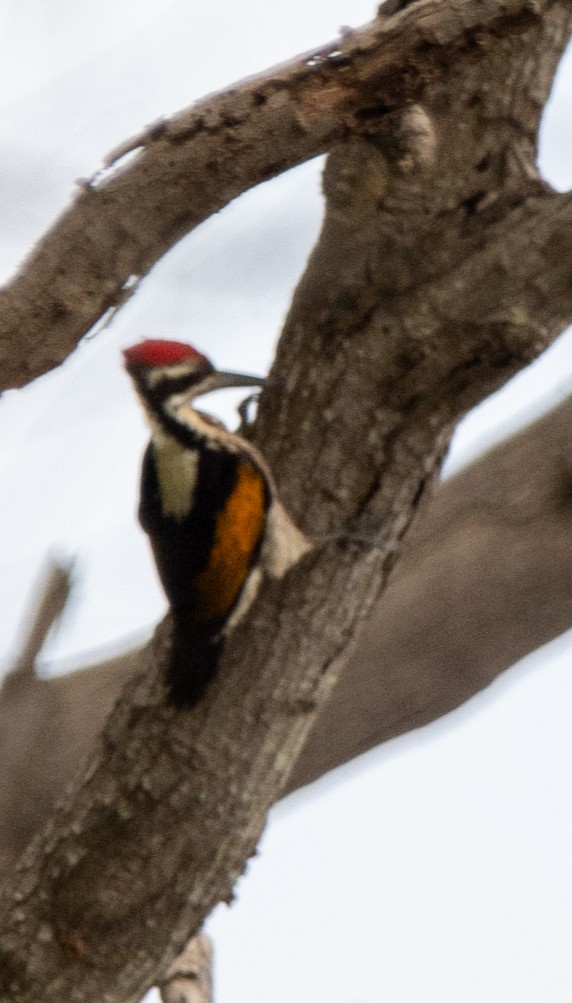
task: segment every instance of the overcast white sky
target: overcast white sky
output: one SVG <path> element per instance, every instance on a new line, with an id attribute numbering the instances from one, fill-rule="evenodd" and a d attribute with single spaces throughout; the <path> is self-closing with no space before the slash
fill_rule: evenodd
<path id="1" fill-rule="evenodd" d="M 232 908 L 220 908 L 208 924 L 217 944 L 217 1002 L 326 1003 L 568 1003 L 572 997 L 572 878 L 569 862 L 572 828 L 569 646 L 564 638 L 531 658 L 446 720 L 387 745 L 277 808 Z M 134 522 L 139 461 L 147 433 L 119 362 L 119 347 L 148 334 L 192 340 L 225 367 L 265 371 L 291 292 L 320 224 L 319 163 L 309 164 L 246 195 L 180 244 L 152 274 L 110 329 L 85 342 L 68 365 L 23 392 L 6 394 L 0 403 L 0 494 L 4 516 L 0 525 L 2 640 L 0 655 L 6 663 L 32 582 L 49 550 L 76 555 L 78 583 L 72 610 L 51 651 L 58 672 L 78 653 L 150 630 L 165 607 L 143 538 Z M 129 134 L 205 93 L 335 37 L 340 24 L 360 25 L 372 16 L 375 5 L 359 0 L 301 2 L 176 0 L 4 0 L 0 10 L 0 275 L 5 278 L 65 203 L 77 178 L 93 173 L 103 155 Z M 572 375 L 570 336 L 564 336 L 538 364 L 466 420 L 457 438 L 449 469 L 569 391 Z M 541 160 L 546 177 L 561 190 L 569 188 L 572 171 L 572 66 L 564 65 L 544 127 Z"/>

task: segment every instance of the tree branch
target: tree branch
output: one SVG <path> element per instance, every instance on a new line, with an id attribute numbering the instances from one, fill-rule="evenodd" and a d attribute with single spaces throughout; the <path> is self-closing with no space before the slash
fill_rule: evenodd
<path id="1" fill-rule="evenodd" d="M 385 741 L 434 720 L 463 703 L 518 660 L 572 627 L 572 569 L 568 558 L 572 519 L 572 455 L 569 432 L 572 416 L 572 399 L 441 485 L 409 536 L 391 583 L 361 634 L 356 651 L 319 716 L 287 783 L 288 793 Z"/>
<path id="2" fill-rule="evenodd" d="M 572 574 L 567 554 L 572 520 L 572 460 L 569 438 L 572 404 L 569 400 L 552 412 L 439 487 L 410 536 L 389 586 L 359 636 L 355 653 L 317 719 L 289 778 L 285 793 L 296 789 L 384 741 L 443 715 L 487 685 L 517 660 L 572 626 Z M 20 688 L 16 697 L 5 682 L 0 694 L 0 879 L 12 870 L 22 848 L 51 814 L 57 800 L 77 772 L 79 763 L 89 759 L 104 722 L 128 680 L 141 671 L 141 651 L 134 652 L 65 676 Z"/>
<path id="3" fill-rule="evenodd" d="M 165 705 L 163 678 L 169 655 L 169 624 L 163 624 L 141 661 L 143 677 L 131 682 L 112 715 L 88 769 L 40 838 L 31 845 L 6 889 L 0 927 L 0 991 L 14 1003 L 75 997 L 133 1002 L 159 976 L 216 901 L 227 898 L 294 763 L 348 655 L 356 630 L 385 586 L 401 540 L 438 470 L 454 423 L 471 403 L 508 377 L 554 336 L 571 303 L 561 270 L 554 281 L 565 302 L 554 311 L 544 289 L 558 260 L 542 235 L 536 247 L 535 288 L 508 281 L 505 246 L 536 232 L 534 220 L 568 206 L 546 192 L 536 175 L 533 157 L 539 102 L 570 26 L 569 5 L 464 3 L 454 8 L 426 0 L 381 22 L 379 40 L 394 34 L 415 64 L 399 79 L 385 50 L 370 64 L 360 35 L 344 67 L 317 66 L 333 90 L 325 106 L 304 108 L 321 145 L 338 135 L 329 118 L 371 134 L 332 155 L 326 177 L 328 205 L 323 233 L 294 301 L 281 342 L 271 388 L 262 398 L 257 435 L 277 474 L 283 496 L 314 534 L 317 545 L 279 586 L 268 587 L 228 643 L 216 681 L 200 706 L 184 714 Z M 411 174 L 390 149 L 400 124 L 383 134 L 385 86 L 392 108 L 410 99 L 421 87 L 441 145 L 439 172 L 431 180 Z M 230 140 L 215 165 L 222 200 L 254 179 L 235 142 L 237 125 L 225 115 Z M 120 174 L 83 196 L 90 213 L 132 182 L 133 174 Z M 89 317 L 81 304 L 54 311 L 56 353 L 72 330 L 70 315 Z M 254 98 L 258 82 L 246 85 L 246 118 L 264 113 Z M 174 139 L 179 122 L 150 145 L 167 143 L 177 165 Z M 351 97 L 337 87 L 338 74 L 357 85 Z M 137 246 L 144 236 L 135 216 L 128 231 Z M 203 187 L 196 200 L 211 211 L 217 207 Z M 488 17 L 491 31 L 472 34 L 478 9 L 478 24 Z M 150 152 L 131 168 L 142 179 Z M 91 260 L 107 294 L 106 272 Z M 269 146 L 279 147 L 271 115 Z M 305 79 L 312 79 L 313 60 L 305 59 Z M 259 165 L 270 156 L 262 141 Z M 139 274 L 150 264 L 141 251 Z M 190 138 L 182 129 L 181 148 Z"/>
<path id="4" fill-rule="evenodd" d="M 4 686 L 15 686 L 27 685 L 36 680 L 36 661 L 50 631 L 60 620 L 69 597 L 71 586 L 71 569 L 52 561 L 47 568 L 40 595 L 33 611 L 31 621 L 27 624 L 16 665 L 4 682 Z"/>
<path id="5" fill-rule="evenodd" d="M 430 80 L 448 71 L 453 60 L 477 56 L 484 32 L 518 31 L 535 21 L 549 4 L 546 0 L 464 0 L 454 6 L 422 0 L 389 19 L 382 18 L 315 51 L 209 98 L 152 127 L 107 157 L 107 169 L 85 183 L 71 204 L 31 254 L 21 271 L 0 295 L 0 355 L 3 363 L 0 390 L 23 384 L 61 363 L 81 338 L 107 311 L 118 308 L 140 279 L 175 242 L 246 189 L 320 153 L 352 133 L 376 133 L 388 112 L 419 98 Z M 130 161 L 114 160 L 129 151 Z"/>

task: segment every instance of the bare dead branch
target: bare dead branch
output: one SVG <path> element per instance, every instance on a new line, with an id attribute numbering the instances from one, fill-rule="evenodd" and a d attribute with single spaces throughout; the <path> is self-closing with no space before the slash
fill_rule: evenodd
<path id="1" fill-rule="evenodd" d="M 434 278 L 402 292 L 377 293 L 359 271 L 360 256 L 366 274 L 370 261 L 367 242 L 344 259 L 338 281 L 334 281 L 327 247 L 343 240 L 336 220 L 325 224 L 319 248 L 295 299 L 280 345 L 271 396 L 262 395 L 256 439 L 271 463 L 286 505 L 306 532 L 318 540 L 341 531 L 355 542 L 374 543 L 376 526 L 386 518 L 400 518 L 398 506 L 391 502 L 391 512 L 379 512 L 379 493 L 386 489 L 393 437 L 411 432 L 411 449 L 420 456 L 437 428 L 449 429 L 469 408 L 500 386 L 554 340 L 572 316 L 572 196 L 549 193 L 528 199 L 487 230 L 487 245 L 452 263 Z M 335 327 L 343 315 L 335 298 L 339 289 L 352 303 L 348 322 L 353 328 L 347 350 Z M 446 249 L 448 260 L 458 248 L 452 231 Z M 356 276 L 352 288 L 347 261 Z M 414 256 L 424 252 L 422 240 Z"/>
<path id="2" fill-rule="evenodd" d="M 287 790 L 292 791 L 384 741 L 422 725 L 460 705 L 521 658 L 572 627 L 572 569 L 568 555 L 572 528 L 572 455 L 569 432 L 572 415 L 572 400 L 568 400 L 553 412 L 498 447 L 440 487 L 409 536 L 392 581 L 361 634 L 355 653 L 318 719 L 288 781 Z"/>
<path id="3" fill-rule="evenodd" d="M 31 611 L 30 621 L 24 625 L 25 634 L 21 643 L 18 659 L 8 678 L 4 681 L 4 685 L 29 684 L 36 675 L 36 664 L 38 656 L 46 640 L 48 633 L 61 617 L 69 596 L 71 584 L 71 568 L 51 560 L 45 571 L 40 595 Z"/>
<path id="4" fill-rule="evenodd" d="M 257 434 L 278 475 L 284 497 L 316 535 L 317 545 L 279 586 L 268 588 L 228 643 L 218 677 L 203 703 L 188 714 L 165 706 L 163 679 L 169 652 L 169 624 L 163 624 L 141 660 L 143 677 L 131 682 L 112 715 L 88 769 L 43 833 L 29 848 L 7 886 L 0 925 L 0 995 L 16 1003 L 77 997 L 129 1002 L 160 975 L 215 902 L 226 898 L 254 847 L 270 805 L 275 801 L 350 651 L 358 627 L 385 586 L 401 540 L 437 472 L 454 423 L 470 404 L 498 384 L 546 345 L 570 310 L 563 266 L 546 296 L 557 259 L 544 232 L 532 246 L 535 288 L 509 281 L 505 246 L 535 235 L 538 218 L 568 207 L 545 190 L 534 169 L 534 140 L 540 102 L 571 23 L 569 5 L 463 3 L 454 7 L 425 0 L 380 24 L 384 40 L 393 30 L 411 59 L 401 78 L 385 48 L 374 69 L 360 47 L 343 51 L 361 96 L 348 97 L 329 63 L 322 69 L 332 94 L 317 110 L 310 100 L 306 118 L 322 145 L 353 127 L 369 136 L 332 155 L 325 180 L 328 206 L 324 231 L 297 294 L 281 342 L 272 390 L 263 397 Z M 441 144 L 440 169 L 432 179 L 412 177 L 384 147 L 382 97 L 399 104 L 416 96 L 421 87 Z M 248 175 L 233 121 L 226 120 L 231 154 L 221 154 L 220 197 L 227 198 Z M 134 177 L 126 172 L 84 194 L 91 213 Z M 156 144 L 167 143 L 175 162 L 174 132 L 157 138 L 132 170 L 142 172 Z M 274 114 L 267 133 L 275 151 L 290 134 L 273 132 Z M 127 229 L 139 249 L 147 224 L 138 232 L 136 216 Z M 486 17 L 491 29 L 474 35 L 468 26 Z M 244 120 L 260 112 L 250 90 Z M 211 129 L 219 141 L 226 123 L 216 116 Z M 207 190 L 201 188 L 196 202 L 213 210 Z M 64 317 L 82 314 L 82 296 L 71 312 L 64 302 Z M 566 233 L 559 233 L 560 251 L 569 252 Z M 109 273 L 96 266 L 92 273 L 103 280 Z M 551 308 L 554 289 L 564 304 Z M 258 166 L 269 158 L 263 142 Z"/>
<path id="5" fill-rule="evenodd" d="M 552 413 L 497 448 L 440 487 L 410 536 L 390 585 L 360 635 L 354 655 L 317 720 L 288 781 L 286 791 L 295 790 L 389 738 L 440 716 L 477 692 L 524 655 L 568 629 L 572 623 L 572 584 L 568 548 L 571 530 L 572 468 L 569 435 L 572 405 L 569 400 Z M 136 652 L 24 690 L 17 705 L 0 690 L 1 775 L 0 780 L 0 879 L 13 867 L 22 848 L 51 813 L 62 789 L 68 786 L 82 761 L 87 761 L 106 718 L 126 682 L 140 670 L 141 652 Z"/>
<path id="6" fill-rule="evenodd" d="M 320 49 L 218 94 L 156 125 L 123 146 L 131 152 L 129 162 L 119 162 L 87 182 L 0 296 L 0 356 L 2 360 L 1 388 L 19 386 L 62 362 L 81 338 L 107 311 L 118 308 L 136 283 L 175 242 L 246 189 L 312 157 L 352 133 L 377 133 L 387 113 L 420 98 L 429 82 L 450 69 L 452 62 L 477 56 L 485 32 L 519 31 L 536 20 L 548 5 L 548 0 L 467 0 L 455 5 L 422 0 L 392 18 L 380 19 Z M 106 159 L 113 162 L 124 151 L 115 151 Z"/>

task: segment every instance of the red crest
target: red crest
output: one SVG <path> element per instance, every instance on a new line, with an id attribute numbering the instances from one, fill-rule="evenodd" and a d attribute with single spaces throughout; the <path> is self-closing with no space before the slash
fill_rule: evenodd
<path id="1" fill-rule="evenodd" d="M 155 367 L 169 366 L 191 359 L 204 359 L 204 355 L 188 344 L 183 342 L 157 339 L 146 339 L 128 348 L 123 351 L 125 362 L 128 368 L 140 366 Z"/>

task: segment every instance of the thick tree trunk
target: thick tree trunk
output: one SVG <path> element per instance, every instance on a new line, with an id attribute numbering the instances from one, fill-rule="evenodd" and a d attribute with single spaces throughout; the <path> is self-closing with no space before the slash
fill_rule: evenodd
<path id="1" fill-rule="evenodd" d="M 201 134 L 190 160 L 190 174 L 176 173 L 175 187 L 200 167 L 199 200 L 209 213 L 246 186 L 337 141 L 346 140 L 332 155 L 326 172 L 327 209 L 323 232 L 297 293 L 281 340 L 271 389 L 263 396 L 256 435 L 276 474 L 286 504 L 317 544 L 279 587 L 268 588 L 228 643 L 219 676 L 204 701 L 192 713 L 178 713 L 165 704 L 163 676 L 169 653 L 169 624 L 163 624 L 142 660 L 144 677 L 130 685 L 114 712 L 87 772 L 8 881 L 0 921 L 0 996 L 13 1002 L 70 998 L 132 1001 L 159 975 L 216 902 L 226 898 L 256 843 L 268 809 L 279 794 L 351 649 L 358 627 L 384 589 L 401 540 L 438 470 L 454 424 L 468 407 L 500 384 L 550 342 L 572 315 L 570 199 L 548 191 L 536 174 L 534 155 L 539 116 L 572 19 L 568 4 L 463 0 L 454 6 L 422 0 L 402 12 L 381 14 L 376 25 L 266 82 L 258 81 L 213 102 L 214 112 L 146 138 L 147 145 L 166 142 L 170 156 Z M 50 252 L 43 243 L 23 276 L 6 294 L 7 338 L 17 319 L 35 345 L 39 318 L 54 320 L 54 344 L 33 356 L 31 366 L 40 369 L 63 355 L 77 335 L 117 294 L 117 282 L 149 269 L 153 251 L 139 247 L 144 229 L 136 212 L 130 217 L 138 254 L 128 252 L 111 279 L 96 253 L 100 290 L 76 303 L 56 285 L 56 298 L 38 292 L 51 282 Z M 77 214 L 97 203 L 99 247 L 105 246 L 99 218 L 129 184 L 127 170 L 80 197 Z M 175 213 L 165 231 L 153 236 L 157 255 L 196 218 L 194 208 L 183 219 Z M 397 112 L 423 96 L 423 134 Z M 422 148 L 431 131 L 436 135 L 438 169 L 431 172 Z M 149 146 L 129 177 L 144 186 Z M 253 137 L 267 127 L 269 139 L 252 161 Z M 61 223 L 73 255 L 74 210 Z M 274 132 L 277 92 L 282 129 Z M 38 303 L 32 309 L 29 283 L 35 283 Z M 13 380 L 23 380 L 28 370 L 21 363 Z M 267 159 L 279 145 L 280 163 Z"/>
<path id="2" fill-rule="evenodd" d="M 409 536 L 388 588 L 359 634 L 355 652 L 316 721 L 287 782 L 286 792 L 295 790 L 389 738 L 434 719 L 469 698 L 523 656 L 572 626 L 572 571 L 568 548 L 572 532 L 571 450 L 569 430 L 572 419 L 570 400 L 439 487 Z M 0 878 L 11 871 L 24 845 L 47 819 L 61 793 L 93 751 L 100 730 L 127 681 L 140 671 L 141 654 L 138 650 L 51 681 L 38 681 L 32 670 L 37 644 L 32 643 L 16 677 L 6 681 L 0 695 Z M 44 628 L 52 621 L 53 609 L 43 610 Z"/>
<path id="3" fill-rule="evenodd" d="M 572 401 L 566 401 L 559 409 L 500 446 L 440 487 L 411 532 L 389 586 L 360 635 L 356 650 L 319 717 L 287 782 L 290 792 L 384 741 L 433 720 L 470 698 L 516 661 L 572 626 L 572 564 L 569 557 L 572 534 L 572 450 L 569 432 L 572 415 Z"/>

